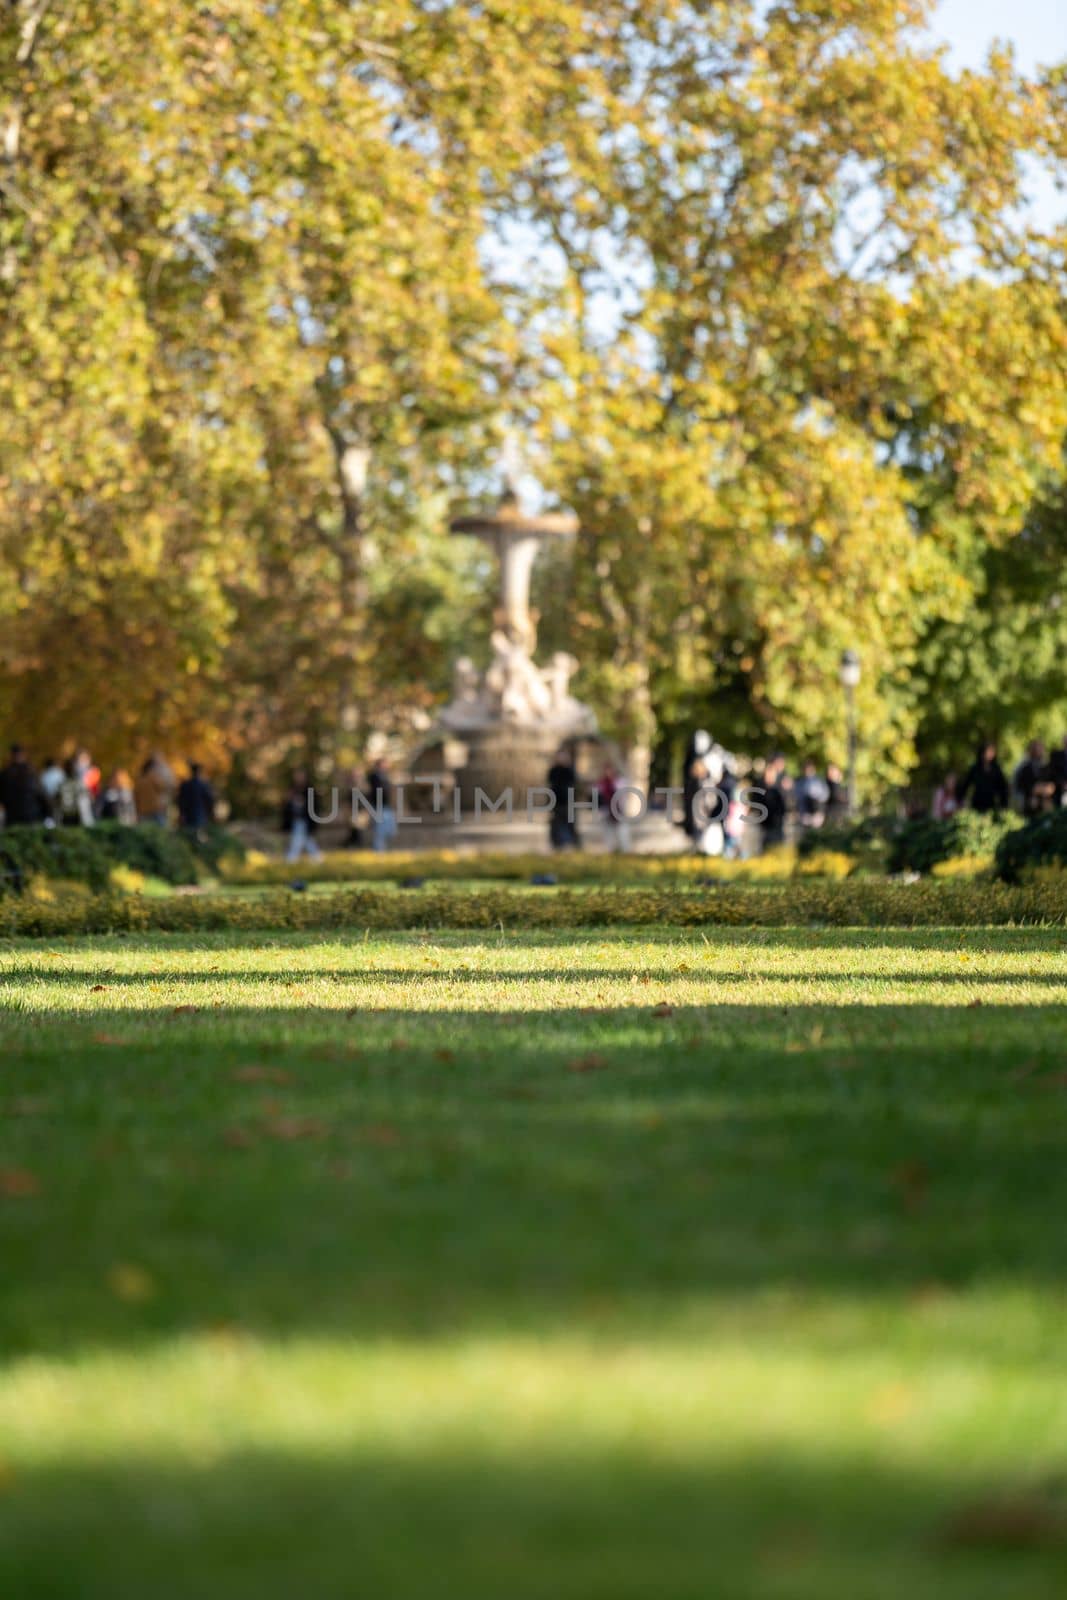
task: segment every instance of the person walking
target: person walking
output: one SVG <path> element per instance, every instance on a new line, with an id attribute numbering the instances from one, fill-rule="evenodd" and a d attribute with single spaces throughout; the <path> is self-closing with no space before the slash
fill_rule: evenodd
<path id="1" fill-rule="evenodd" d="M 615 798 L 623 787 L 618 770 L 612 762 L 606 762 L 596 786 L 598 810 L 608 851 L 626 853 L 630 848 L 630 821 L 623 809 L 626 797 L 615 803 Z"/>
<path id="2" fill-rule="evenodd" d="M 830 796 L 829 784 L 818 772 L 817 763 L 809 757 L 803 764 L 801 776 L 797 783 L 795 792 L 797 819 L 802 829 L 819 829 L 825 824 Z"/>
<path id="3" fill-rule="evenodd" d="M 58 820 L 62 826 L 92 826 L 95 820 L 91 795 L 84 778 L 83 771 L 76 757 L 72 757 L 65 763 L 63 780 L 58 793 Z"/>
<path id="4" fill-rule="evenodd" d="M 193 761 L 190 765 L 189 776 L 179 785 L 177 797 L 179 827 L 188 834 L 199 834 L 212 824 L 214 817 L 215 800 L 212 788 L 204 776 L 201 763 Z"/>
<path id="5" fill-rule="evenodd" d="M 111 773 L 100 791 L 97 806 L 97 816 L 100 821 L 114 821 L 124 825 L 135 824 L 137 816 L 132 784 L 128 773 L 123 768 L 116 768 Z"/>
<path id="6" fill-rule="evenodd" d="M 843 824 L 848 819 L 848 791 L 842 770 L 836 763 L 828 763 L 826 770 L 826 779 L 828 795 L 826 806 L 826 825 L 831 827 Z"/>
<path id="7" fill-rule="evenodd" d="M 65 776 L 63 766 L 55 756 L 49 756 L 46 760 L 40 776 L 40 784 L 45 806 L 44 822 L 46 826 L 55 826 L 57 819 L 58 797 Z"/>
<path id="8" fill-rule="evenodd" d="M 359 800 L 366 795 L 363 778 L 358 768 L 352 767 L 349 773 L 349 789 L 348 793 L 350 822 L 349 830 L 345 843 L 345 848 L 354 849 L 362 848 L 366 845 L 365 833 L 362 820 L 364 814 Z"/>
<path id="9" fill-rule="evenodd" d="M 312 860 L 321 859 L 322 853 L 314 837 L 318 824 L 313 812 L 314 792 L 309 786 L 308 775 L 306 769 L 298 769 L 294 772 L 283 810 L 283 829 L 288 833 L 289 841 L 286 856 L 287 862 L 296 862 L 304 853 Z"/>
<path id="10" fill-rule="evenodd" d="M 576 822 L 571 814 L 578 785 L 577 775 L 572 756 L 566 746 L 561 746 L 557 752 L 547 775 L 547 785 L 552 794 L 554 803 L 549 822 L 549 841 L 552 848 L 559 851 L 568 848 L 580 849 L 581 845 Z"/>
<path id="11" fill-rule="evenodd" d="M 1013 789 L 1021 814 L 1029 820 L 1052 808 L 1056 792 L 1055 777 L 1047 761 L 1045 746 L 1039 739 L 1033 739 L 1028 745 L 1026 755 L 1013 774 Z"/>
<path id="12" fill-rule="evenodd" d="M 1009 801 L 1009 788 L 1007 780 L 997 758 L 997 745 L 990 740 L 978 748 L 975 760 L 965 776 L 959 792 L 960 806 L 966 802 L 967 796 L 971 794 L 971 807 L 975 812 L 984 814 L 1000 811 L 1007 808 Z"/>
<path id="13" fill-rule="evenodd" d="M 372 766 L 367 777 L 367 792 L 372 814 L 372 845 L 375 852 L 382 853 L 388 849 L 397 833 L 397 820 L 395 806 L 395 792 L 388 759 L 383 755 Z"/>
<path id="14" fill-rule="evenodd" d="M 45 820 L 46 804 L 40 781 L 21 744 L 13 743 L 10 748 L 9 762 L 0 770 L 0 807 L 3 811 L 5 826 L 31 825 Z"/>
<path id="15" fill-rule="evenodd" d="M 784 756 L 776 752 L 766 762 L 763 775 L 762 792 L 757 790 L 765 814 L 760 821 L 762 851 L 774 848 L 784 843 L 787 812 L 787 784 Z"/>
<path id="16" fill-rule="evenodd" d="M 95 809 L 102 779 L 100 767 L 94 760 L 87 748 L 82 747 L 75 753 L 75 761 L 79 774 L 89 794 Z"/>
<path id="17" fill-rule="evenodd" d="M 134 799 L 138 820 L 166 827 L 169 817 L 169 807 L 174 788 L 173 775 L 168 765 L 159 754 L 153 754 L 144 763 L 134 786 Z"/>
<path id="18" fill-rule="evenodd" d="M 725 771 L 721 786 L 726 804 L 726 811 L 723 823 L 723 855 L 727 860 L 741 859 L 743 855 L 747 818 L 747 807 L 741 798 L 742 788 L 736 771 Z"/>
<path id="19" fill-rule="evenodd" d="M 955 772 L 949 771 L 944 776 L 933 797 L 931 813 L 934 819 L 939 821 L 948 820 L 960 810 L 960 802 L 958 792 L 958 778 Z"/>
<path id="20" fill-rule="evenodd" d="M 712 748 L 712 738 L 706 729 L 697 729 L 690 735 L 683 760 L 683 828 L 694 850 L 700 850 L 706 827 L 706 820 L 697 811 L 704 803 L 699 799 L 708 780 L 709 772 L 707 760 Z"/>
<path id="21" fill-rule="evenodd" d="M 1049 763 L 1049 770 L 1054 787 L 1053 800 L 1053 808 L 1057 809 L 1067 803 L 1067 735 L 1065 735 L 1060 745 L 1051 752 Z"/>

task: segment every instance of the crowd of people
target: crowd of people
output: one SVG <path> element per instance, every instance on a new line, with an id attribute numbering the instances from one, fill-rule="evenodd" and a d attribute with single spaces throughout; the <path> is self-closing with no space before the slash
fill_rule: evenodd
<path id="1" fill-rule="evenodd" d="M 1010 782 L 1000 763 L 996 743 L 988 742 L 979 747 L 974 760 L 961 780 L 956 772 L 948 772 L 935 792 L 932 811 L 935 818 L 943 821 L 966 807 L 980 813 L 993 813 L 1013 809 L 1028 819 L 1057 810 L 1067 802 L 1067 735 L 1050 752 L 1040 739 L 1031 740 L 1023 757 L 1014 769 Z"/>
<path id="2" fill-rule="evenodd" d="M 398 825 L 395 784 L 388 756 L 380 755 L 371 765 L 365 775 L 355 768 L 348 775 L 351 800 L 349 829 L 345 843 L 348 848 L 370 847 L 377 852 L 385 852 L 396 837 Z M 294 862 L 306 855 L 310 859 L 318 859 L 322 854 L 316 838 L 319 824 L 314 792 L 306 768 L 297 768 L 292 775 L 282 810 L 281 827 L 287 838 L 286 860 Z"/>
<path id="3" fill-rule="evenodd" d="M 216 797 L 198 762 L 189 763 L 187 775 L 179 781 L 166 759 L 157 753 L 146 758 L 134 779 L 125 768 L 112 768 L 105 777 L 87 749 L 81 748 L 63 761 L 51 756 L 37 769 L 22 744 L 12 744 L 7 763 L 0 770 L 0 808 L 5 826 L 40 825 L 47 827 L 91 827 L 100 822 L 167 826 L 173 813 L 180 828 L 198 833 L 213 823 Z"/>
<path id="4" fill-rule="evenodd" d="M 822 775 L 813 759 L 806 760 L 795 781 L 786 770 L 785 758 L 776 752 L 761 767 L 743 773 L 738 759 L 701 728 L 690 735 L 683 761 L 682 826 L 693 850 L 704 855 L 734 858 L 783 842 L 791 817 L 799 828 L 814 828 L 845 817 L 847 801 L 842 772 L 831 763 Z M 615 762 L 605 762 L 597 779 L 580 779 L 572 752 L 565 745 L 557 752 L 546 778 L 554 803 L 549 819 L 549 843 L 556 850 L 581 847 L 576 797 L 587 790 L 595 801 L 596 815 L 608 850 L 626 851 L 631 847 L 633 807 L 616 801 L 631 787 Z"/>
<path id="5" fill-rule="evenodd" d="M 769 849 L 807 832 L 843 823 L 849 816 L 848 790 L 841 767 L 829 762 L 822 769 L 813 757 L 806 758 L 794 776 L 780 751 L 746 767 L 703 729 L 692 732 L 683 758 L 682 825 L 692 850 L 705 855 L 734 858 Z M 965 807 L 982 814 L 1015 811 L 1027 820 L 1067 804 L 1067 736 L 1050 753 L 1041 740 L 1033 739 L 1009 779 L 1000 765 L 996 743 L 983 743 L 964 775 L 947 772 L 933 795 L 930 815 L 944 821 Z M 580 780 L 572 754 L 565 747 L 557 753 L 547 779 L 556 804 L 549 821 L 549 841 L 556 850 L 581 846 L 572 797 L 583 790 L 596 791 L 598 815 L 608 849 L 630 849 L 632 826 L 625 815 L 615 815 L 611 798 L 627 783 L 615 765 L 606 763 L 598 780 Z"/>
<path id="6" fill-rule="evenodd" d="M 785 755 L 774 751 L 761 765 L 743 773 L 736 757 L 714 741 L 705 729 L 692 734 L 684 758 L 683 825 L 694 849 L 703 854 L 736 858 L 759 849 L 770 849 L 784 842 L 791 823 L 798 830 L 818 829 L 844 820 L 849 809 L 842 769 L 830 762 L 822 772 L 814 758 L 805 759 L 796 778 L 788 771 Z"/>
<path id="7" fill-rule="evenodd" d="M 746 769 L 703 728 L 691 734 L 684 756 L 681 824 L 694 851 L 711 856 L 737 857 L 781 844 L 790 836 L 844 821 L 850 809 L 842 769 L 807 758 L 794 777 L 779 751 Z M 119 766 L 104 774 L 85 747 L 61 761 L 50 756 L 37 769 L 21 744 L 14 744 L 0 774 L 0 816 L 6 826 L 91 827 L 100 822 L 167 826 L 173 819 L 181 829 L 198 834 L 215 820 L 216 802 L 212 786 L 195 760 L 180 781 L 163 755 L 150 754 L 134 777 Z M 1067 736 L 1050 752 L 1042 741 L 1034 738 L 1008 779 L 993 742 L 983 743 L 963 776 L 948 771 L 933 794 L 931 815 L 943 821 L 966 807 L 980 814 L 1013 810 L 1028 819 L 1067 805 Z M 572 750 L 562 746 L 546 775 L 554 806 L 549 817 L 549 844 L 556 850 L 581 847 L 575 801 L 578 793 L 590 793 L 607 848 L 620 851 L 631 849 L 633 809 L 619 791 L 632 789 L 617 763 L 605 760 L 596 779 L 580 779 Z M 350 773 L 352 789 L 364 804 L 354 807 L 347 844 L 385 851 L 394 840 L 398 824 L 394 778 L 385 755 L 374 760 L 366 774 Z M 289 861 L 320 856 L 314 798 L 307 771 L 298 767 L 292 775 L 281 815 Z"/>

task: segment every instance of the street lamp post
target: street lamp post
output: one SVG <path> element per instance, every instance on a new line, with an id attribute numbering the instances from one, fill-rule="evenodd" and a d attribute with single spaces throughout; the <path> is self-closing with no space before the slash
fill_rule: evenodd
<path id="1" fill-rule="evenodd" d="M 857 805 L 856 776 L 857 733 L 855 706 L 855 690 L 860 681 L 861 667 L 859 655 L 849 648 L 843 652 L 840 661 L 840 680 L 845 692 L 848 748 L 847 767 L 847 807 L 849 816 L 854 817 Z"/>

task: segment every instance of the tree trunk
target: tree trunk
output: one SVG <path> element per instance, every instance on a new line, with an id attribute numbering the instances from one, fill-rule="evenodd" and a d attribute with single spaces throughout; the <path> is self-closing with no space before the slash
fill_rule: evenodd
<path id="1" fill-rule="evenodd" d="M 336 477 L 342 512 L 342 528 L 335 547 L 338 562 L 340 586 L 340 624 L 343 647 L 347 657 L 338 687 L 338 712 L 339 732 L 357 740 L 366 734 L 366 689 L 364 667 L 365 623 L 369 601 L 366 567 L 366 536 L 365 503 L 371 456 L 369 447 L 336 426 L 327 425 L 334 452 Z"/>

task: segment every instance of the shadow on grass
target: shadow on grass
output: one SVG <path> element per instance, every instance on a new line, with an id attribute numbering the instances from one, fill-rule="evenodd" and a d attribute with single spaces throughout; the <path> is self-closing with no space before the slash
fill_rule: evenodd
<path id="1" fill-rule="evenodd" d="M 332 1600 L 360 1596 L 415 1600 L 438 1594 L 473 1600 L 703 1600 L 715 1595 L 761 1600 L 927 1600 L 1050 1600 L 1062 1593 L 1065 1554 L 1055 1509 L 1034 1504 L 1016 1531 L 966 1507 L 968 1490 L 940 1475 L 864 1461 L 781 1453 L 691 1462 L 650 1461 L 624 1446 L 609 1452 L 568 1452 L 562 1439 L 554 1449 L 512 1454 L 505 1444 L 473 1451 L 425 1444 L 384 1453 L 352 1447 L 337 1455 L 250 1453 L 195 1465 L 155 1460 L 34 1470 L 8 1487 L 0 1514 L 0 1586 L 18 1598 L 76 1595 L 82 1600 L 142 1600 L 149 1594 L 194 1600 Z"/>
<path id="2" fill-rule="evenodd" d="M 543 1370 L 552 1369 L 551 1335 L 650 1348 L 675 1336 L 699 1353 L 733 1347 L 816 1378 L 842 1356 L 920 1371 L 980 1374 L 979 1397 L 1003 1376 L 1010 1401 L 1018 1373 L 1050 1387 L 1059 1371 L 1062 1286 L 1067 1275 L 1067 1107 L 1061 1059 L 1067 1007 L 1011 1004 L 700 1004 L 657 1010 L 654 988 L 634 1003 L 525 1012 L 397 1006 L 349 1012 L 294 1004 L 148 1013 L 114 1004 L 5 1012 L 0 1100 L 0 1348 L 12 1369 L 28 1357 L 31 1414 L 39 1356 L 71 1359 L 59 1378 L 87 1396 L 79 1358 L 152 1360 L 175 1451 L 113 1455 L 104 1418 L 99 1457 L 48 1464 L 34 1439 L 0 1486 L 0 1594 L 43 1600 L 186 1600 L 427 1600 L 709 1600 L 1051 1600 L 1064 1592 L 1064 1508 L 968 1512 L 985 1488 L 952 1476 L 966 1450 L 910 1449 L 837 1427 L 830 1397 L 813 1403 L 806 1446 L 765 1447 L 759 1418 L 744 1417 L 738 1454 L 707 1428 L 657 1459 L 620 1429 L 605 1446 L 560 1421 L 551 1434 L 512 1437 L 469 1402 L 453 1430 L 415 1412 L 388 1446 L 360 1427 L 360 1405 L 348 1396 L 349 1433 L 320 1396 L 308 1413 L 290 1337 L 329 1338 L 350 1352 L 335 1401 L 341 1407 L 368 1343 L 545 1335 Z M 279 1343 L 278 1381 L 291 1385 L 294 1418 L 278 1442 L 253 1451 L 218 1436 L 203 1452 L 183 1439 L 181 1401 L 164 1393 L 171 1343 L 201 1335 Z M 1048 946 L 981 932 L 981 947 L 1017 951 Z M 903 932 L 871 943 L 942 949 L 957 947 Z M 130 1415 L 154 1408 L 156 1379 L 142 1379 Z M 667 1383 L 663 1405 L 684 1413 L 690 1395 Z M 250 973 L 179 975 L 240 984 Z M 202 953 L 207 941 L 158 941 Z M 744 977 L 758 974 L 758 935 Z"/>
<path id="3" fill-rule="evenodd" d="M 748 982 L 757 977 L 780 983 L 828 983 L 843 987 L 857 984 L 946 986 L 1006 986 L 1017 984 L 1067 989 L 1067 965 L 1062 972 L 1042 972 L 1020 967 L 999 972 L 941 972 L 851 968 L 846 972 L 791 969 L 772 964 L 730 968 L 708 965 L 683 970 L 676 966 L 651 966 L 638 959 L 617 966 L 551 967 L 484 966 L 476 969 L 461 966 L 419 967 L 380 967 L 371 964 L 320 968 L 300 973 L 294 981 L 285 967 L 232 967 L 223 972 L 188 970 L 168 975 L 169 984 L 217 985 L 229 981 L 280 984 L 296 981 L 335 981 L 388 984 L 409 988 L 416 983 L 430 980 L 482 984 L 537 982 L 561 983 L 619 981 L 635 974 L 650 983 L 672 983 L 684 977 L 712 987 Z M 5 968 L 1 980 L 8 983 L 32 983 L 61 988 L 104 981 L 107 988 L 146 988 L 155 978 L 148 966 L 139 971 L 111 971 L 99 964 L 92 966 L 43 969 L 37 964 Z"/>
<path id="4" fill-rule="evenodd" d="M 0 1204 L 0 1240 L 9 1290 L 0 1309 L 0 1341 L 9 1354 L 148 1340 L 225 1321 L 255 1331 L 383 1335 L 561 1325 L 601 1317 L 650 1328 L 684 1305 L 767 1291 L 874 1296 L 995 1282 L 1057 1289 L 1067 1273 L 1067 1106 L 1060 1072 L 1066 1008 L 1023 1006 L 687 1006 L 658 1018 L 652 1004 L 535 1013 L 253 1008 L 150 1017 L 115 1008 L 8 1018 L 0 1166 L 30 1177 Z M 151 1277 L 152 1295 L 130 1304 L 109 1287 L 116 1263 L 132 1263 Z"/>

